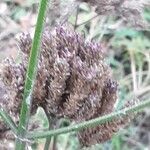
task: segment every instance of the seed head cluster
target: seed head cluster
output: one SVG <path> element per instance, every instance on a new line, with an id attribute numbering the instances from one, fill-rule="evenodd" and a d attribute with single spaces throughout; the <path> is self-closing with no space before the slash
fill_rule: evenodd
<path id="1" fill-rule="evenodd" d="M 79 34 L 65 26 L 58 26 L 52 31 L 46 28 L 43 34 L 41 47 L 41 51 L 37 68 L 37 75 L 32 97 L 33 101 L 31 110 L 31 114 L 34 114 L 39 106 L 43 108 L 48 116 L 57 119 L 63 117 L 67 118 L 76 123 L 85 121 L 105 115 L 114 111 L 114 106 L 117 99 L 117 84 L 112 77 L 111 68 L 106 64 L 102 45 L 93 41 L 87 41 Z M 17 63 L 12 59 L 8 59 L 1 64 L 1 68 L 0 97 L 0 106 L 7 111 L 17 124 L 18 122 L 23 94 L 26 71 L 32 40 L 29 34 L 23 34 L 19 43 L 21 51 L 21 59 L 19 63 Z M 105 141 L 111 138 L 113 134 L 118 131 L 120 127 L 124 126 L 131 118 L 127 115 L 126 117 L 111 121 L 97 127 L 86 129 L 79 132 L 78 135 L 79 139 L 83 146 L 88 146 Z M 8 129 L 1 120 L 0 123 L 0 135 L 3 135 Z"/>

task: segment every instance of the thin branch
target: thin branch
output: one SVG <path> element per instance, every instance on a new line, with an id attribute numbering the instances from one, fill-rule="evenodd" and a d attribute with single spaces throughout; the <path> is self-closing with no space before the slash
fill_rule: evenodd
<path id="1" fill-rule="evenodd" d="M 14 134 L 17 134 L 17 127 L 11 118 L 6 111 L 1 108 L 0 109 L 0 115 L 5 123 L 8 125 Z"/>
<path id="2" fill-rule="evenodd" d="M 110 121 L 118 117 L 122 117 L 127 115 L 127 114 L 139 112 L 140 111 L 146 107 L 150 106 L 150 99 L 145 101 L 128 108 L 126 108 L 116 112 L 114 112 L 110 114 L 97 118 L 81 123 L 67 127 L 62 128 L 55 130 L 44 132 L 46 131 L 42 132 L 43 131 L 37 132 L 31 132 L 26 135 L 27 140 L 28 139 L 32 139 L 43 138 L 50 136 L 55 136 L 60 134 L 64 134 L 69 132 L 82 130 L 82 129 L 90 127 L 94 127 L 98 125 L 103 124 L 106 122 Z"/>
<path id="3" fill-rule="evenodd" d="M 131 63 L 131 70 L 132 74 L 133 86 L 133 90 L 135 94 L 137 91 L 137 84 L 136 71 L 136 66 L 134 57 L 134 53 L 133 50 L 129 50 L 130 57 Z"/>
<path id="4" fill-rule="evenodd" d="M 78 27 L 83 25 L 96 18 L 100 15 L 98 14 L 89 19 L 81 23 L 76 25 L 76 28 L 78 28 Z"/>
<path id="5" fill-rule="evenodd" d="M 76 30 L 77 26 L 78 19 L 79 11 L 79 4 L 77 7 L 76 17 L 74 26 L 74 30 Z"/>
<path id="6" fill-rule="evenodd" d="M 52 138 L 51 137 L 47 137 L 46 140 L 44 148 L 44 150 L 49 150 L 50 144 L 52 140 Z M 51 118 L 47 115 L 49 126 L 49 131 L 51 128 Z"/>

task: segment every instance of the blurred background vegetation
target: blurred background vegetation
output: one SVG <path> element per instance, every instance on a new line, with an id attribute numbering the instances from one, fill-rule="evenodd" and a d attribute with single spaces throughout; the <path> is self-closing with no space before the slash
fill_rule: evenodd
<path id="1" fill-rule="evenodd" d="M 75 30 L 82 34 L 87 40 L 90 39 L 95 40 L 99 42 L 103 45 L 106 56 L 106 60 L 113 70 L 114 78 L 118 81 L 119 85 L 118 102 L 116 105 L 116 110 L 120 108 L 127 100 L 134 99 L 139 99 L 142 101 L 150 98 L 150 31 L 142 30 L 136 30 L 130 27 L 121 26 L 119 18 L 114 17 L 98 16 L 95 12 L 94 14 L 93 8 L 89 7 L 87 4 L 83 3 L 79 7 L 77 11 L 69 17 L 69 22 L 74 26 Z M 20 33 L 24 32 L 28 32 L 33 33 L 35 27 L 36 21 L 38 4 L 38 0 L 1 0 L 0 3 L 0 61 L 7 57 L 11 57 L 18 58 L 19 50 L 17 43 Z M 131 149 L 136 150 L 146 150 L 150 149 L 150 109 L 147 108 L 137 116 L 131 124 L 127 128 L 123 129 L 118 133 L 109 141 L 105 143 L 96 145 L 85 149 L 94 150 L 127 150 Z M 57 145 L 58 150 L 76 150 L 81 149 L 78 141 L 74 133 L 57 136 Z M 36 115 L 32 117 L 31 121 L 35 120 L 40 122 L 42 128 L 48 128 L 48 122 L 42 109 L 38 109 L 38 111 Z M 39 140 L 37 145 L 37 140 L 33 145 L 33 149 L 43 150 L 44 140 Z M 144 18 L 150 23 L 150 9 L 146 9 L 143 14 Z M 13 145 L 8 141 L 9 146 L 13 149 Z"/>

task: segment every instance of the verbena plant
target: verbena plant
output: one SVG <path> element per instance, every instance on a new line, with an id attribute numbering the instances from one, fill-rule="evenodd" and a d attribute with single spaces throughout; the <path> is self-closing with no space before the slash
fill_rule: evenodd
<path id="1" fill-rule="evenodd" d="M 32 97 L 38 69 L 37 68 L 39 59 L 40 51 L 40 47 L 42 39 L 42 34 L 47 7 L 48 0 L 41 0 L 39 12 L 36 27 L 29 59 L 26 76 L 25 82 L 23 99 L 22 104 L 19 123 L 17 127 L 11 118 L 3 108 L 2 106 L 0 109 L 0 113 L 2 118 L 11 129 L 15 136 L 16 140 L 16 149 L 22 150 L 25 149 L 26 145 L 30 140 L 34 139 L 43 138 L 47 138 L 47 141 L 45 145 L 45 149 L 48 149 L 51 138 L 51 137 L 70 132 L 75 131 L 79 131 L 88 128 L 92 128 L 105 123 L 132 115 L 140 111 L 146 107 L 150 106 L 150 100 L 147 100 L 143 102 L 136 103 L 133 105 L 127 107 L 115 112 L 113 112 L 109 114 L 102 114 L 104 115 L 93 119 L 86 119 L 89 121 L 82 121 L 82 122 L 68 127 L 64 127 L 59 129 L 54 129 L 44 132 L 46 131 L 33 131 L 29 132 L 28 130 L 28 126 L 29 122 L 30 112 L 32 108 Z"/>

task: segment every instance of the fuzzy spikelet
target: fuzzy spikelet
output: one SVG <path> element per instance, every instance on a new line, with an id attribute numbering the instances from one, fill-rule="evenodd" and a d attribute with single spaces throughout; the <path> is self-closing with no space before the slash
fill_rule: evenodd
<path id="1" fill-rule="evenodd" d="M 85 41 L 85 39 L 73 31 L 61 26 L 54 28 L 53 32 L 46 29 L 42 38 L 41 53 L 39 57 L 37 78 L 36 79 L 32 97 L 33 101 L 31 112 L 33 115 L 36 111 L 38 106 L 42 106 L 49 117 L 55 117 L 56 121 L 60 117 L 66 117 L 71 120 L 77 122 L 81 122 L 105 115 L 114 111 L 114 107 L 117 97 L 117 83 L 113 81 L 110 67 L 105 62 L 102 46 L 96 42 L 90 41 Z M 0 87 L 5 90 L 3 92 L 5 96 L 1 97 L 0 102 L 1 107 L 7 110 L 8 113 L 15 118 L 15 122 L 17 122 L 21 104 L 26 70 L 32 41 L 30 35 L 26 35 L 24 34 L 20 41 L 20 47 L 22 55 L 21 61 L 18 65 L 12 60 L 8 60 L 2 64 L 3 68 L 1 74 L 1 81 L 5 88 Z M 126 120 L 121 119 L 110 122 L 100 126 L 79 132 L 79 138 L 82 144 L 86 146 L 89 146 L 96 143 L 105 141 L 111 138 L 112 134 L 116 132 L 121 126 L 125 124 Z M 3 126 L 3 122 L 0 122 L 0 127 Z"/>
<path id="2" fill-rule="evenodd" d="M 111 139 L 112 135 L 118 131 L 119 131 L 120 128 L 122 128 L 130 122 L 129 116 L 128 116 L 121 118 L 117 118 L 117 119 L 106 123 L 98 126 L 97 127 L 93 127 L 86 129 L 84 129 L 78 133 L 78 137 L 82 145 L 82 146 L 86 146 L 87 147 L 92 145 L 95 144 L 104 142 L 110 139 Z"/>
<path id="3" fill-rule="evenodd" d="M 5 88 L 6 92 L 4 96 L 4 97 L 5 98 L 0 101 L 5 102 L 1 104 L 4 104 L 3 107 L 5 109 L 10 113 L 18 113 L 20 109 L 21 102 L 23 89 L 24 83 L 24 79 L 25 69 L 23 63 L 17 64 L 12 60 L 14 59 L 6 59 L 8 60 L 4 61 L 3 68 L 3 72 L 1 74 L 2 81 L 1 83 L 1 87 L 2 85 L 4 90 Z"/>

